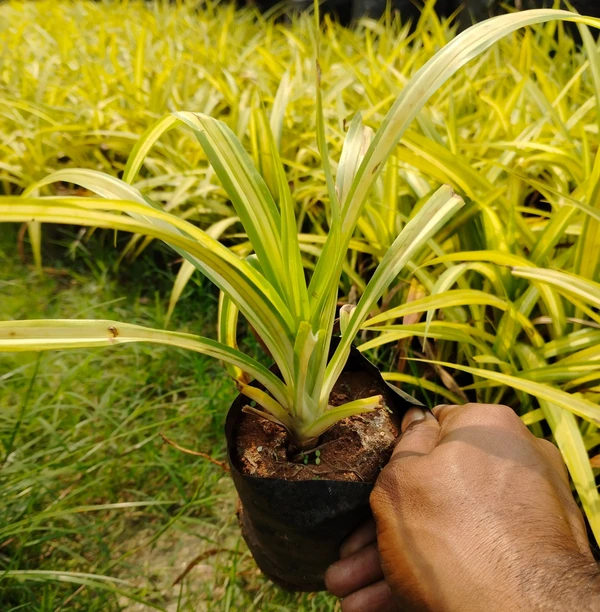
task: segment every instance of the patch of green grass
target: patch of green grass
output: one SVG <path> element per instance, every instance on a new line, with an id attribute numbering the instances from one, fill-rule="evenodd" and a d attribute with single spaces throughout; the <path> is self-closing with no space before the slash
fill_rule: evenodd
<path id="1" fill-rule="evenodd" d="M 236 390 L 219 365 L 207 357 L 164 347 L 138 345 L 109 350 L 7 354 L 0 356 L 0 609 L 93 611 L 165 609 L 172 610 L 333 610 L 336 602 L 324 594 L 291 596 L 261 577 L 241 538 L 235 514 L 235 493 L 230 478 L 219 467 L 203 459 L 182 453 L 162 442 L 161 433 L 186 448 L 203 451 L 222 461 L 225 457 L 223 421 Z M 16 233 L 4 227 L 0 247 L 0 317 L 116 317 L 146 325 L 161 325 L 164 315 L 165 293 L 155 299 L 146 286 L 133 279 L 118 286 L 103 269 L 97 241 L 88 243 L 86 258 L 80 257 L 66 269 L 58 258 L 47 263 L 57 270 L 40 277 L 14 257 Z M 177 328 L 212 333 L 216 301 L 208 291 L 204 300 L 183 300 L 177 315 Z M 204 554 L 178 586 L 171 586 L 191 561 Z M 154 249 L 139 263 L 151 269 Z"/>

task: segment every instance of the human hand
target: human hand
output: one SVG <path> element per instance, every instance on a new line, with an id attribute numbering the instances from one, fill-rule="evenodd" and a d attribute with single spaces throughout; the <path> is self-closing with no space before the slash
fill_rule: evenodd
<path id="1" fill-rule="evenodd" d="M 600 610 L 600 574 L 591 553 L 582 516 L 572 496 L 565 466 L 558 450 L 552 443 L 534 437 L 510 408 L 496 405 L 470 404 L 463 406 L 439 406 L 430 413 L 411 408 L 402 422 L 403 433 L 391 459 L 377 481 L 370 500 L 375 519 L 352 534 L 341 548 L 341 560 L 329 568 L 325 582 L 332 593 L 343 598 L 342 612 L 390 612 L 394 610 L 470 611 L 563 610 L 576 605 L 578 610 Z"/>

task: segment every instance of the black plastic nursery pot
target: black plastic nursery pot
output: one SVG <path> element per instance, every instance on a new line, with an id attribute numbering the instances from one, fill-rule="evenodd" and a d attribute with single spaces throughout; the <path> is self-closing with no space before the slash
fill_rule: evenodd
<path id="1" fill-rule="evenodd" d="M 266 576 L 281 587 L 294 591 L 316 591 L 325 589 L 324 574 L 329 565 L 338 559 L 340 545 L 349 534 L 370 516 L 369 499 L 377 474 L 389 459 L 398 434 L 401 416 L 410 405 L 384 381 L 378 369 L 353 348 L 339 383 L 360 381 L 364 397 L 378 393 L 382 393 L 387 408 L 370 414 L 346 419 L 322 436 L 317 445 L 322 461 L 316 460 L 314 451 L 304 454 L 299 451 L 283 452 L 290 439 L 284 429 L 268 421 L 243 412 L 243 407 L 251 401 L 242 395 L 238 396 L 230 408 L 225 425 L 228 455 L 232 475 L 240 500 L 238 517 L 244 538 L 258 566 Z M 265 440 L 277 439 L 273 447 L 261 446 L 253 448 L 249 459 L 240 457 L 246 452 L 241 429 L 245 419 L 253 419 L 252 427 L 265 428 Z M 364 454 L 369 456 L 369 469 L 362 474 L 352 469 L 361 465 L 361 452 L 352 455 L 356 443 L 357 427 L 361 428 L 360 437 L 367 431 L 367 439 L 383 439 L 381 447 L 371 448 L 369 441 Z M 355 456 L 351 466 L 346 461 L 338 473 L 325 463 L 327 453 L 333 454 L 338 446 L 349 456 Z M 267 477 L 260 474 L 261 458 L 269 453 L 279 456 L 270 463 L 272 467 L 281 464 L 284 477 L 277 477 L 277 473 Z M 290 472 L 295 476 L 302 472 L 301 479 L 289 479 Z M 371 462 L 373 451 L 381 457 Z"/>

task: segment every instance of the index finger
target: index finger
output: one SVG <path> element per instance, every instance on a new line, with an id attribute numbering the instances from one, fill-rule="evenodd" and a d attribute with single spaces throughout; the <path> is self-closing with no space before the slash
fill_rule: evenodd
<path id="1" fill-rule="evenodd" d="M 393 452 L 391 460 L 396 461 L 403 458 L 414 456 L 421 456 L 430 453 L 437 444 L 439 439 L 440 425 L 434 416 L 427 410 L 422 410 L 419 408 L 412 408 L 406 414 L 402 423 L 402 428 L 403 432 Z"/>

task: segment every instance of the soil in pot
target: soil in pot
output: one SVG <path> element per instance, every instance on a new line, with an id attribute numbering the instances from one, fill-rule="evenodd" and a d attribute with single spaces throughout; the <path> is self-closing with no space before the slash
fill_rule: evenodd
<path id="1" fill-rule="evenodd" d="M 389 459 L 399 432 L 397 420 L 392 411 L 387 407 L 372 413 L 350 417 L 339 422 L 322 436 L 316 446 L 308 451 L 302 452 L 295 448 L 288 432 L 282 427 L 268 420 L 259 418 L 252 414 L 241 413 L 235 432 L 235 459 L 242 474 L 264 478 L 279 478 L 294 481 L 321 479 L 374 483 L 379 473 Z M 389 400 L 390 388 L 368 372 L 344 372 L 338 380 L 330 397 L 330 405 L 337 406 L 353 400 L 380 394 Z"/>

